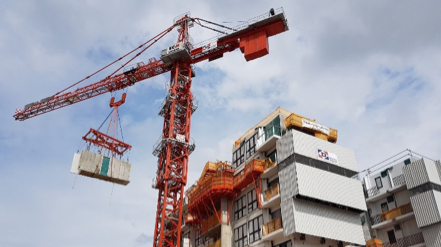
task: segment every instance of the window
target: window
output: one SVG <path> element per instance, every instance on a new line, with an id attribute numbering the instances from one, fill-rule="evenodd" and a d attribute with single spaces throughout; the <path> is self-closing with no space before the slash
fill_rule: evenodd
<path id="1" fill-rule="evenodd" d="M 196 231 L 195 246 L 197 247 L 204 244 L 204 240 L 203 242 L 204 238 L 200 236 L 199 235 L 197 231 Z"/>
<path id="2" fill-rule="evenodd" d="M 233 152 L 233 167 L 237 167 L 241 165 L 245 160 L 245 156 L 244 158 L 245 152 L 245 147 L 244 142 L 242 142 L 237 150 Z"/>
<path id="3" fill-rule="evenodd" d="M 247 156 L 245 157 L 250 158 L 256 151 L 256 145 L 257 137 L 258 133 L 256 133 L 246 141 L 246 146 L 245 144 L 247 151 L 246 149 Z"/>
<path id="4" fill-rule="evenodd" d="M 388 237 L 389 239 L 389 243 L 392 244 L 396 243 L 397 242 L 396 239 L 394 232 L 394 230 L 389 230 L 391 231 L 387 231 Z"/>
<path id="5" fill-rule="evenodd" d="M 234 204 L 234 216 L 235 220 L 242 218 L 246 213 L 245 208 L 246 210 L 246 199 L 245 195 L 235 201 Z"/>
<path id="6" fill-rule="evenodd" d="M 263 223 L 263 216 L 261 215 L 257 217 L 248 222 L 249 238 L 250 243 L 252 243 L 256 241 L 261 239 L 261 227 Z"/>
<path id="7" fill-rule="evenodd" d="M 394 196 L 392 195 L 393 196 L 388 196 L 387 198 L 387 202 L 390 203 L 394 202 Z"/>
<path id="8" fill-rule="evenodd" d="M 242 224 L 244 225 L 237 227 L 239 228 L 234 229 L 234 247 L 243 247 L 246 245 L 248 245 L 248 241 L 247 237 L 246 226 L 248 224 Z"/>
<path id="9" fill-rule="evenodd" d="M 388 204 L 389 203 L 385 202 L 381 204 L 381 208 L 382 212 L 385 212 L 389 210 L 388 208 Z"/>
<path id="10" fill-rule="evenodd" d="M 267 155 L 267 159 L 268 158 L 272 160 L 270 161 L 277 162 L 277 153 L 275 149 L 274 151 Z"/>
<path id="11" fill-rule="evenodd" d="M 273 220 L 274 219 L 282 216 L 281 214 L 281 210 L 280 208 L 278 209 L 273 212 L 271 212 L 271 216 Z"/>
<path id="12" fill-rule="evenodd" d="M 291 240 L 288 241 L 274 246 L 275 247 L 291 247 L 292 245 Z"/>
<path id="13" fill-rule="evenodd" d="M 271 136 L 276 135 L 281 136 L 280 121 L 280 116 L 278 116 L 266 126 L 264 127 L 265 137 L 265 141 L 269 139 Z"/>
<path id="14" fill-rule="evenodd" d="M 376 179 L 375 177 L 375 182 L 378 189 L 383 187 L 381 177 L 377 177 Z"/>
<path id="15" fill-rule="evenodd" d="M 248 212 L 251 212 L 258 208 L 257 198 L 255 190 L 254 189 L 247 193 L 248 201 Z"/>

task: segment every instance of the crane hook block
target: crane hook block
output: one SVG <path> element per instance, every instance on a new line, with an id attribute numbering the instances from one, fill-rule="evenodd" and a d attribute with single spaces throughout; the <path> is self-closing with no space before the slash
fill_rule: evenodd
<path id="1" fill-rule="evenodd" d="M 115 97 L 112 97 L 110 102 L 109 105 L 111 107 L 118 107 L 124 103 L 125 103 L 126 95 L 126 93 L 123 93 L 122 96 L 121 100 L 120 100 L 116 102 L 115 101 Z"/>

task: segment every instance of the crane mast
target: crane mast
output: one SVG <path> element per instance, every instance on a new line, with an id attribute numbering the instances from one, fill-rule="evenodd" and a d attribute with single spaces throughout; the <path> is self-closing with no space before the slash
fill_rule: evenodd
<path id="1" fill-rule="evenodd" d="M 23 110 L 15 110 L 14 119 L 21 121 L 106 93 L 126 88 L 148 78 L 171 71 L 171 75 L 167 90 L 167 94 L 159 113 L 164 118 L 162 135 L 154 146 L 153 154 L 158 157 L 156 177 L 153 182 L 153 187 L 158 189 L 158 197 L 155 228 L 153 242 L 153 247 L 180 247 L 184 188 L 187 182 L 187 176 L 189 156 L 196 147 L 190 137 L 191 117 L 197 106 L 191 91 L 192 79 L 195 75 L 193 64 L 206 60 L 211 61 L 221 58 L 224 53 L 233 51 L 239 48 L 247 62 L 269 54 L 268 38 L 288 30 L 288 25 L 282 7 L 268 12 L 249 20 L 238 27 L 230 28 L 215 24 L 229 30 L 224 32 L 211 28 L 210 29 L 223 33 L 217 37 L 194 47 L 189 36 L 189 28 L 196 24 L 205 27 L 201 22 L 214 23 L 197 18 L 191 18 L 188 13 L 174 19 L 174 25 L 151 39 L 152 43 L 146 49 L 177 26 L 179 33 L 177 43 L 162 51 L 160 59 L 151 58 L 147 64 L 141 62 L 125 68 L 123 73 L 109 76 L 99 81 L 66 93 L 60 93 L 26 105 Z M 88 140 L 107 139 L 106 145 L 117 151 L 128 147 L 128 145 L 90 131 L 92 136 Z"/>
<path id="2" fill-rule="evenodd" d="M 182 211 L 184 195 L 184 188 L 187 182 L 187 175 L 189 155 L 194 149 L 194 145 L 190 144 L 190 136 L 191 116 L 196 107 L 193 101 L 193 96 L 191 92 L 192 75 L 191 58 L 187 49 L 182 49 L 184 59 L 172 62 L 171 76 L 167 95 L 160 113 L 164 118 L 162 137 L 155 147 L 154 152 L 158 158 L 158 166 L 156 180 L 154 187 L 158 189 L 158 198 L 155 228 L 153 242 L 153 247 L 180 246 L 180 238 L 182 219 Z M 189 47 L 189 41 L 188 30 L 191 20 L 189 16 L 185 16 L 178 21 L 180 24 L 177 44 L 182 44 Z"/>

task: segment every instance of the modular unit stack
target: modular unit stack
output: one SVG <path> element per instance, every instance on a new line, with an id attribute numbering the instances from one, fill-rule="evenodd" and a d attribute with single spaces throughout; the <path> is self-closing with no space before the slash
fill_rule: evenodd
<path id="1" fill-rule="evenodd" d="M 282 219 L 284 223 L 284 235 L 299 234 L 306 243 L 317 237 L 330 241 L 338 241 L 338 245 L 349 244 L 365 244 L 363 231 L 360 220 L 360 213 L 367 211 L 361 182 L 353 178 L 357 173 L 357 165 L 353 151 L 335 144 L 299 131 L 291 129 L 277 141 L 277 147 L 279 167 L 279 176 L 281 196 Z"/>
<path id="2" fill-rule="evenodd" d="M 413 162 L 403 168 L 404 177 L 409 191 L 411 204 L 414 212 L 417 225 L 422 231 L 424 238 L 427 247 L 436 246 L 441 246 L 441 166 L 440 161 L 434 161 L 424 158 Z"/>
<path id="3" fill-rule="evenodd" d="M 369 243 L 376 239 L 382 242 L 383 246 L 419 246 L 436 247 L 441 246 L 441 166 L 439 161 L 430 160 L 407 149 L 400 153 L 369 169 L 369 172 L 364 179 L 365 193 L 366 201 L 368 208 L 368 217 L 366 220 L 371 230 L 373 240 L 367 239 Z"/>
<path id="4" fill-rule="evenodd" d="M 71 168 L 72 173 L 78 174 L 111 182 L 124 185 L 126 185 L 131 181 L 129 180 L 130 174 L 131 164 L 125 161 L 119 160 L 113 157 L 107 157 L 100 154 L 90 152 L 84 149 L 81 153 L 75 153 L 74 156 Z"/>

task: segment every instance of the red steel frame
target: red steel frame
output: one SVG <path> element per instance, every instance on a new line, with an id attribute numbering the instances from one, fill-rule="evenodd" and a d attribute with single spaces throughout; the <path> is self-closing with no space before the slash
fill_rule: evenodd
<path id="1" fill-rule="evenodd" d="M 158 168 L 155 187 L 158 189 L 158 198 L 156 219 L 153 243 L 153 247 L 179 247 L 181 238 L 182 213 L 184 194 L 184 188 L 187 182 L 187 176 L 188 162 L 190 150 L 190 131 L 193 100 L 193 96 L 190 90 L 192 73 L 191 66 L 191 61 L 183 62 L 175 61 L 171 70 L 171 74 L 169 94 L 164 103 L 164 108 L 161 112 L 163 113 L 164 119 L 162 138 L 158 162 Z M 188 19 L 185 17 L 181 25 L 178 42 L 188 42 Z M 182 143 L 182 135 L 186 140 Z M 176 139 L 179 134 L 181 140 Z"/>

